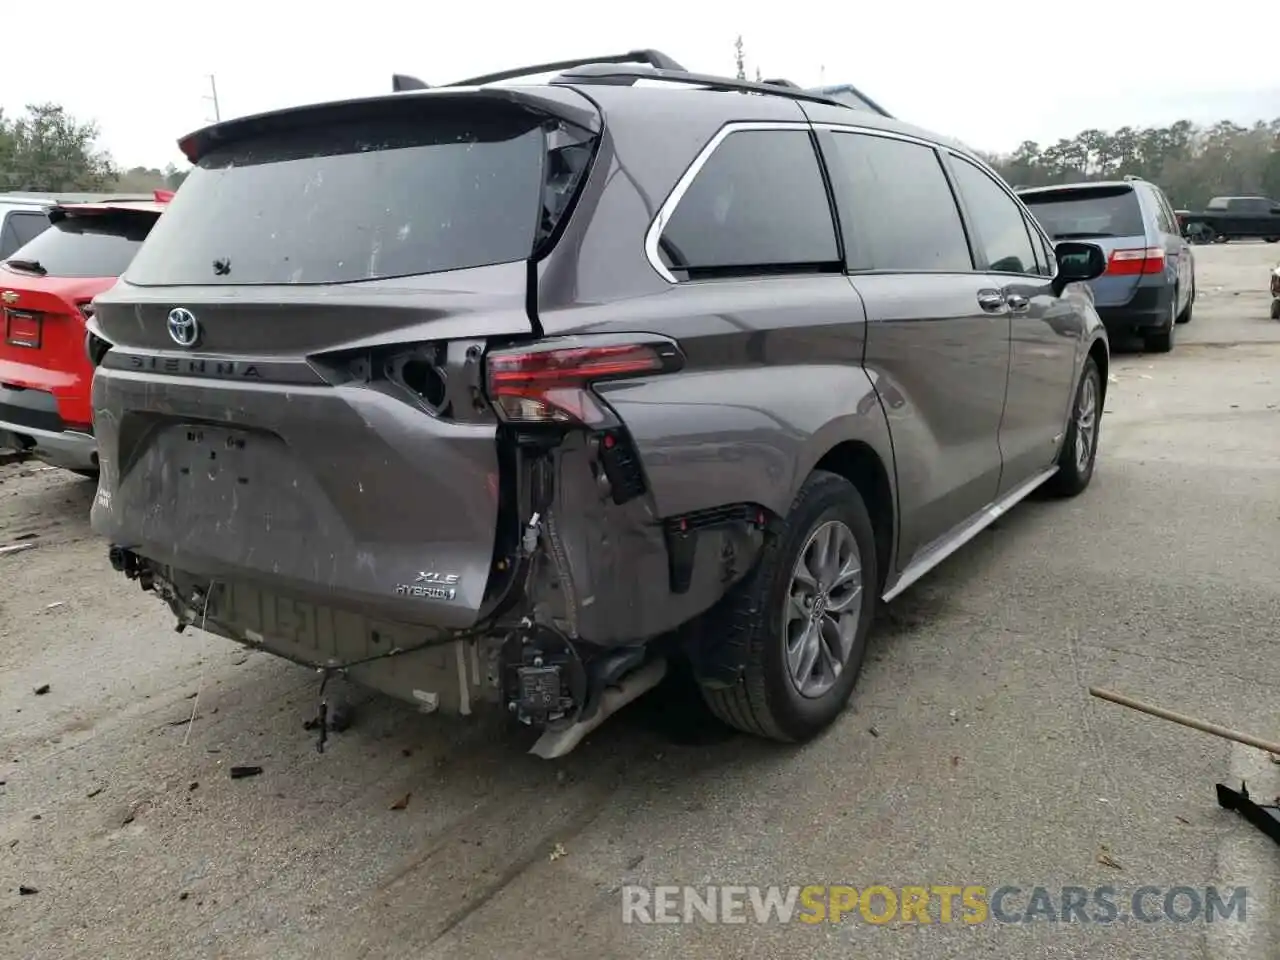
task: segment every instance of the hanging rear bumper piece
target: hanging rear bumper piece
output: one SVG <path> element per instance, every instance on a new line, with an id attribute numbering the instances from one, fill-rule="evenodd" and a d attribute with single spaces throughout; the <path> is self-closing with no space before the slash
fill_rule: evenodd
<path id="1" fill-rule="evenodd" d="M 1216 789 L 1219 806 L 1225 809 L 1237 811 L 1249 822 L 1275 842 L 1280 845 L 1280 807 L 1273 805 L 1259 805 L 1250 798 L 1246 784 L 1242 783 L 1241 790 L 1237 792 L 1220 783 L 1216 785 Z"/>

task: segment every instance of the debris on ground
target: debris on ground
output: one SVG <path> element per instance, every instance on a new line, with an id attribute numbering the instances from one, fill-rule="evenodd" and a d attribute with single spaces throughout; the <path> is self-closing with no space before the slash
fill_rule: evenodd
<path id="1" fill-rule="evenodd" d="M 875 726 L 868 727 L 868 731 L 872 737 L 877 737 L 877 739 L 880 735 L 878 730 Z"/>
<path id="2" fill-rule="evenodd" d="M 395 811 L 405 810 L 409 804 L 411 793 L 406 793 L 405 795 L 391 804 L 389 809 Z"/>
<path id="3" fill-rule="evenodd" d="M 34 694 L 38 696 L 50 693 L 51 685 L 46 683 L 39 686 L 34 689 Z"/>
<path id="4" fill-rule="evenodd" d="M 67 601 L 58 601 L 47 604 L 45 608 L 47 610 L 51 610 L 66 606 Z"/>
<path id="5" fill-rule="evenodd" d="M 19 886 L 18 891 L 20 896 L 25 896 L 37 894 L 39 892 L 37 888 L 25 884 Z"/>
<path id="6" fill-rule="evenodd" d="M 105 788 L 104 786 L 99 786 L 89 792 L 86 796 L 87 798 L 91 799 L 97 796 L 103 792 Z"/>
<path id="7" fill-rule="evenodd" d="M 1180 823 L 1185 825 L 1189 825 L 1190 821 L 1186 818 L 1179 815 L 1175 815 L 1175 819 Z"/>
<path id="8" fill-rule="evenodd" d="M 563 844 L 557 842 L 554 846 L 549 858 L 549 860 L 553 862 L 567 855 L 567 851 Z"/>
<path id="9" fill-rule="evenodd" d="M 0 547 L 0 556 L 12 554 L 36 548 L 37 544 L 28 542 L 29 543 L 22 543 L 12 544 Z"/>
<path id="10" fill-rule="evenodd" d="M 179 900 L 184 901 L 188 899 L 190 893 L 183 891 L 179 896 Z"/>
<path id="11" fill-rule="evenodd" d="M 199 781 L 192 781 L 188 787 L 188 791 L 192 791 L 196 790 L 199 786 Z"/>
<path id="12" fill-rule="evenodd" d="M 1121 864 L 1112 857 L 1104 850 L 1098 854 L 1097 859 L 1098 863 L 1116 870 L 1123 870 Z"/>
<path id="13" fill-rule="evenodd" d="M 254 765 L 237 765 L 230 768 L 229 774 L 232 779 L 239 779 L 257 776 L 263 772 L 263 767 Z"/>

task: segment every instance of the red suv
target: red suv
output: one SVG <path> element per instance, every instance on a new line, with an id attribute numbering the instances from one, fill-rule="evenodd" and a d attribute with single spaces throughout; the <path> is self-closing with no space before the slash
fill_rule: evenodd
<path id="1" fill-rule="evenodd" d="M 92 425 L 91 386 L 93 368 L 86 351 L 85 319 L 92 314 L 91 300 L 115 284 L 166 207 L 173 193 L 159 190 L 152 197 L 110 199 L 97 202 L 62 204 L 47 209 L 51 225 L 0 263 L 0 445 L 27 451 L 42 461 L 92 477 L 98 473 L 98 458 Z"/>

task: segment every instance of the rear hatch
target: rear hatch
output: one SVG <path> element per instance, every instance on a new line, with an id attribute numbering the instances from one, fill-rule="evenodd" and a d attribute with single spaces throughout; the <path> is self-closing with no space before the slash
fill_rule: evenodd
<path id="1" fill-rule="evenodd" d="M 479 371 L 487 338 L 523 338 L 538 331 L 529 311 L 531 261 L 550 245 L 592 158 L 599 119 L 586 99 L 568 89 L 531 93 L 508 90 L 429 92 L 294 110 L 226 124 L 184 142 L 197 161 L 164 218 L 116 288 L 98 301 L 92 330 L 110 344 L 95 378 L 94 404 L 102 473 L 92 526 L 112 541 L 184 571 L 303 600 L 293 611 L 329 603 L 404 622 L 454 628 L 474 624 L 488 599 L 501 502 L 510 486 L 500 461 L 496 421 L 479 391 Z"/>
<path id="2" fill-rule="evenodd" d="M 82 430 L 88 429 L 92 370 L 85 353 L 85 320 L 94 296 L 111 285 L 132 260 L 159 215 L 158 209 L 142 210 L 99 205 L 57 207 L 48 215 L 53 224 L 19 249 L 0 265 L 0 383 L 6 387 L 41 390 L 55 394 L 65 427 Z"/>
<path id="3" fill-rule="evenodd" d="M 1040 189 L 1021 193 L 1020 197 L 1053 240 L 1081 240 L 1096 244 L 1102 248 L 1108 259 L 1107 272 L 1090 283 L 1099 307 L 1123 306 L 1131 300 L 1144 273 L 1163 273 L 1163 252 L 1149 259 L 1159 259 L 1158 270 L 1154 262 L 1148 263 L 1146 230 L 1139 200 L 1132 186 L 1125 184 L 1076 184 L 1053 189 Z"/>

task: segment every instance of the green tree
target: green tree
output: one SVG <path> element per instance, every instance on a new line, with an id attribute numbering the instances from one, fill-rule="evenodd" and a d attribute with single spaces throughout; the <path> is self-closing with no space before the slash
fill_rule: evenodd
<path id="1" fill-rule="evenodd" d="M 27 105 L 25 115 L 11 119 L 0 113 L 0 189 L 37 192 L 94 191 L 109 189 L 119 176 L 109 155 L 96 149 L 98 129 L 95 123 L 81 123 L 55 103 Z"/>
<path id="2" fill-rule="evenodd" d="M 1160 184 L 1176 207 L 1197 208 L 1216 195 L 1265 195 L 1280 201 L 1280 118 L 1248 127 L 1224 121 L 1203 129 L 1186 120 L 1164 127 L 1144 129 L 1126 126 L 1110 132 L 1093 128 L 1045 147 L 1027 140 L 1011 153 L 993 158 L 993 165 L 1012 185 L 1033 186 L 1119 178 L 1130 173 Z"/>
<path id="3" fill-rule="evenodd" d="M 166 187 L 171 190 L 176 190 L 185 180 L 190 170 L 181 170 L 171 163 L 167 165 L 164 174 Z"/>

